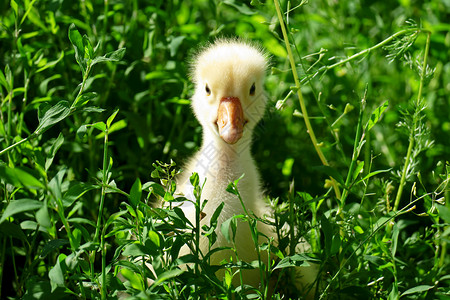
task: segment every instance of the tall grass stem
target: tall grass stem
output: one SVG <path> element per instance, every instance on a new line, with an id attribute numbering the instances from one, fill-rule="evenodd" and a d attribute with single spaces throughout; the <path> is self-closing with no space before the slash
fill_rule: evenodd
<path id="1" fill-rule="evenodd" d="M 274 0 L 275 7 L 282 32 L 291 68 L 294 79 L 298 97 L 301 109 L 307 130 L 314 147 L 323 165 L 329 166 L 329 164 L 321 149 L 317 140 L 309 118 L 305 103 L 302 95 L 300 83 L 297 72 L 295 60 L 293 56 L 292 51 L 290 44 L 289 39 L 282 14 L 279 5 L 278 0 Z M 334 178 L 330 177 L 333 188 L 336 196 L 339 200 L 341 197 L 340 190 L 337 183 Z"/>
<path id="2" fill-rule="evenodd" d="M 407 152 L 400 182 L 398 190 L 396 196 L 394 204 L 393 211 L 396 212 L 400 203 L 401 198 L 402 194 L 406 181 L 406 176 L 410 161 L 415 139 L 414 137 L 419 117 L 416 112 L 413 117 L 413 125 L 410 131 L 409 140 L 409 144 Z M 419 88 L 416 103 L 416 109 L 418 109 L 422 96 L 423 87 L 426 73 L 427 65 L 427 61 L 429 50 L 430 40 L 431 36 L 431 32 L 427 31 L 427 37 L 422 67 L 422 72 L 420 78 Z"/>

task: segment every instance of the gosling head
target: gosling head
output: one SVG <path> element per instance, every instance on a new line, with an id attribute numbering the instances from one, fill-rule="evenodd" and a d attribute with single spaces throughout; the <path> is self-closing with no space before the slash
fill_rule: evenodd
<path id="1" fill-rule="evenodd" d="M 264 114 L 266 98 L 263 88 L 263 84 L 267 65 L 267 57 L 260 49 L 248 43 L 235 40 L 218 40 L 202 51 L 194 58 L 192 66 L 192 76 L 196 87 L 192 102 L 192 107 L 197 118 L 205 130 L 217 139 L 229 144 L 237 144 L 243 137 L 250 138 L 253 129 Z"/>

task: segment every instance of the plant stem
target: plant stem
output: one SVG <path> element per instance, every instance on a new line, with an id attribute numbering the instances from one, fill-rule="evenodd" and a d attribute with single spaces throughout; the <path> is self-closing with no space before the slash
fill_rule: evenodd
<path id="1" fill-rule="evenodd" d="M 294 227 L 297 225 L 295 221 L 294 212 L 294 202 L 295 194 L 294 196 L 295 190 L 295 183 L 294 178 L 290 184 L 290 188 L 288 196 L 289 202 L 289 218 L 290 222 L 289 226 L 290 244 L 289 254 L 292 255 L 295 253 L 296 242 L 295 241 L 295 236 Z"/>
<path id="2" fill-rule="evenodd" d="M 329 166 L 329 164 L 321 149 L 317 140 L 309 119 L 308 114 L 304 100 L 302 95 L 300 83 L 297 72 L 295 61 L 292 52 L 289 40 L 283 18 L 279 5 L 278 0 L 274 0 L 278 18 L 282 32 L 292 71 L 294 79 L 298 97 L 301 109 L 307 130 L 314 147 L 323 165 Z M 341 198 L 341 194 L 337 183 L 334 179 L 330 177 L 333 188 L 336 196 L 339 200 Z"/>
<path id="3" fill-rule="evenodd" d="M 363 141 L 363 135 L 362 124 L 363 114 L 365 107 L 366 102 L 367 86 L 365 92 L 365 93 L 361 102 L 360 111 L 358 121 L 354 143 L 352 158 L 350 166 L 345 183 L 345 188 L 343 191 L 342 196 L 340 200 L 340 203 L 337 214 L 339 215 L 343 210 L 347 196 L 348 196 L 352 179 L 354 177 L 354 173 L 356 166 L 357 160 L 359 156 Z"/>
<path id="4" fill-rule="evenodd" d="M 257 220 L 249 215 L 242 198 L 235 183 L 233 183 L 234 185 L 234 189 L 243 209 L 245 214 L 245 218 L 249 226 L 249 227 L 252 237 L 257 255 L 259 268 L 260 278 L 261 281 L 265 280 L 264 276 L 263 275 L 263 264 L 261 260 L 261 255 L 258 240 Z M 241 271 L 241 277 L 242 275 L 242 269 Z M 241 282 L 242 284 L 242 280 L 241 278 Z"/>
<path id="5" fill-rule="evenodd" d="M 102 181 L 102 188 L 100 201 L 100 205 L 97 220 L 96 229 L 94 237 L 94 243 L 98 242 L 102 220 L 102 216 L 105 198 L 106 194 L 106 190 L 108 182 L 108 154 L 108 128 L 105 129 L 104 146 L 103 160 Z M 101 298 L 106 300 L 106 268 L 104 260 L 105 251 L 104 242 L 104 232 L 102 231 L 100 243 L 100 249 L 102 257 L 102 271 L 101 294 Z M 91 275 L 93 275 L 94 270 L 93 265 L 95 258 L 95 249 L 91 253 Z"/>
<path id="6" fill-rule="evenodd" d="M 102 266 L 102 273 L 101 292 L 101 296 L 102 300 L 106 299 L 107 290 L 106 289 L 106 253 L 105 236 L 105 232 L 106 228 L 103 228 L 101 236 L 101 240 L 100 244 L 101 250 L 102 262 L 101 260 Z"/>
<path id="7" fill-rule="evenodd" d="M 394 204 L 393 210 L 395 213 L 398 209 L 406 179 L 406 176 L 413 148 L 415 140 L 414 136 L 418 120 L 418 116 L 417 111 L 414 115 L 413 127 L 410 132 L 409 140 L 409 144 L 407 152 L 400 182 L 396 197 Z M 417 98 L 416 107 L 419 107 L 419 104 L 422 98 L 422 94 L 424 81 L 426 73 L 427 61 L 428 56 L 431 32 L 427 32 L 427 40 L 426 40 L 424 56 L 422 68 L 422 73 L 420 79 L 418 94 Z"/>
<path id="8" fill-rule="evenodd" d="M 355 54 L 334 64 L 328 66 L 324 66 L 319 69 L 319 71 L 324 69 L 327 71 L 335 67 L 339 66 L 357 58 L 366 54 L 368 54 L 372 51 L 377 49 L 387 44 L 399 36 L 410 33 L 410 32 L 419 31 L 417 28 L 412 28 L 408 29 L 405 29 L 397 32 L 379 43 L 373 46 Z"/>
<path id="9" fill-rule="evenodd" d="M 0 156 L 7 152 L 11 149 L 16 147 L 25 142 L 29 140 L 33 137 L 35 136 L 33 135 L 31 135 L 26 138 L 25 138 L 20 141 L 15 143 L 16 144 L 11 145 L 0 151 Z"/>
<path id="10" fill-rule="evenodd" d="M 102 187 L 100 203 L 99 211 L 97 220 L 96 229 L 94 237 L 94 242 L 96 242 L 97 241 L 99 236 L 103 209 L 105 196 L 106 194 L 107 183 L 108 163 L 108 129 L 105 130 L 104 145 L 103 161 L 102 180 Z"/>

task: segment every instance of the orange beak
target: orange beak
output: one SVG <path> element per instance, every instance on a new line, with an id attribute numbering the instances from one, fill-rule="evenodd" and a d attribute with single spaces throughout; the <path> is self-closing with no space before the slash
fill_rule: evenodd
<path id="1" fill-rule="evenodd" d="M 234 144 L 242 137 L 243 133 L 243 128 L 245 124 L 244 116 L 242 106 L 238 97 L 226 97 L 221 99 L 219 104 L 218 113 L 217 124 L 220 137 L 228 144 Z"/>

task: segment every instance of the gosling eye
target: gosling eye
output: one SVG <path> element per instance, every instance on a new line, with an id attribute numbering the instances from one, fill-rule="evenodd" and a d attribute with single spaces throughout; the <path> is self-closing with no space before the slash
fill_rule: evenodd
<path id="1" fill-rule="evenodd" d="M 206 84 L 205 89 L 207 96 L 211 95 L 211 91 L 208 85 L 209 84 Z"/>
<path id="2" fill-rule="evenodd" d="M 255 94 L 255 92 L 256 86 L 255 88 L 255 83 L 253 83 L 250 89 L 249 95 L 250 94 L 252 96 L 256 95 Z"/>

